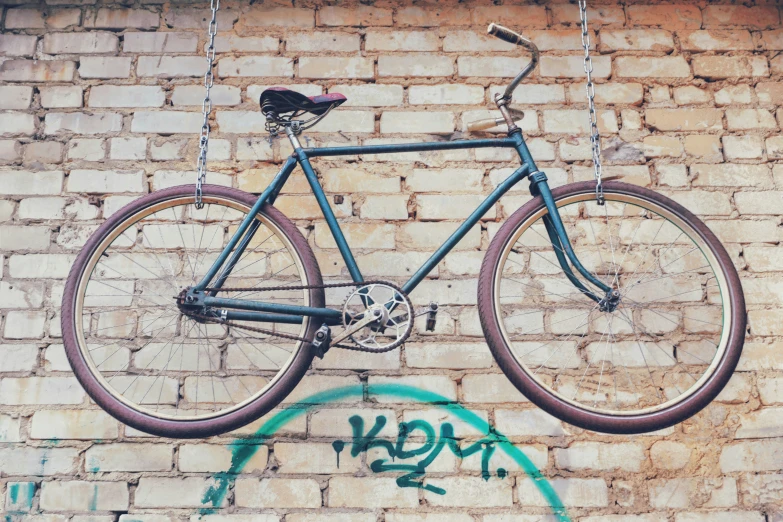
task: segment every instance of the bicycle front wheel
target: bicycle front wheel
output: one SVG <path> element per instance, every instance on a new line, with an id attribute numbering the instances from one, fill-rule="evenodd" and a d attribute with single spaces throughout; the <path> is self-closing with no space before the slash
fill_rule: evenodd
<path id="1" fill-rule="evenodd" d="M 139 430 L 161 436 L 185 438 L 205 437 L 226 432 L 252 421 L 271 410 L 295 387 L 310 365 L 314 353 L 309 343 L 300 339 L 311 339 L 320 325 L 307 316 L 298 322 L 260 322 L 233 318 L 231 327 L 177 305 L 182 290 L 199 282 L 223 250 L 257 197 L 231 188 L 204 185 L 202 209 L 195 207 L 195 187 L 188 184 L 152 193 L 127 205 L 98 228 L 77 258 L 66 283 L 63 300 L 62 321 L 65 350 L 76 377 L 94 401 L 119 420 Z M 223 288 L 247 290 L 220 292 L 222 297 L 304 306 L 324 307 L 324 294 L 321 288 L 262 291 L 263 287 L 322 285 L 321 275 L 311 249 L 295 225 L 273 207 L 266 205 L 256 217 L 255 233 L 230 272 L 219 271 L 218 277 L 226 275 Z M 218 311 L 204 312 L 220 318 Z"/>
<path id="2" fill-rule="evenodd" d="M 739 277 L 728 253 L 708 227 L 681 205 L 648 189 L 619 182 L 604 182 L 605 206 L 596 204 L 595 182 L 584 182 L 553 189 L 553 196 L 578 259 L 603 282 L 620 292 L 619 304 L 607 307 L 589 298 L 568 280 L 556 257 L 544 225 L 547 209 L 539 196 L 515 212 L 494 237 L 480 272 L 478 304 L 482 327 L 495 359 L 513 384 L 534 403 L 556 417 L 582 428 L 611 433 L 640 433 L 662 429 L 691 417 L 714 399 L 729 380 L 740 357 L 745 331 L 745 303 Z"/>

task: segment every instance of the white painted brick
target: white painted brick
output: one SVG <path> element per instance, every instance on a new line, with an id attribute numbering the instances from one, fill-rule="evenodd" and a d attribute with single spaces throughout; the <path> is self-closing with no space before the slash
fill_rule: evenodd
<path id="1" fill-rule="evenodd" d="M 287 51 L 317 53 L 327 49 L 336 52 L 358 52 L 360 48 L 360 39 L 358 34 L 348 34 L 336 32 L 307 32 L 290 34 L 285 38 Z"/>
<path id="2" fill-rule="evenodd" d="M 144 171 L 111 171 L 89 170 L 72 170 L 67 181 L 67 190 L 71 192 L 98 193 L 135 192 L 144 192 L 146 187 Z"/>
<path id="3" fill-rule="evenodd" d="M 135 111 L 131 124 L 131 132 L 146 133 L 171 134 L 194 134 L 199 131 L 203 122 L 203 115 L 199 112 L 163 111 Z"/>
<path id="4" fill-rule="evenodd" d="M 128 28 L 141 29 L 154 29 L 160 26 L 160 14 L 156 12 L 144 9 L 119 9 L 99 8 L 93 17 L 89 17 L 84 20 L 84 26 L 89 28 L 106 29 L 124 29 Z"/>
<path id="5" fill-rule="evenodd" d="M 176 86 L 172 95 L 172 104 L 176 106 L 178 105 L 189 106 L 197 106 L 201 107 L 204 99 L 204 87 L 201 85 L 185 85 L 181 86 Z M 238 87 L 225 85 L 214 85 L 210 91 L 210 96 L 213 106 L 229 106 L 241 104 L 241 92 Z"/>
<path id="6" fill-rule="evenodd" d="M 112 138 L 109 140 L 110 158 L 117 160 L 143 160 L 146 156 L 147 138 Z"/>
<path id="7" fill-rule="evenodd" d="M 67 155 L 69 159 L 92 161 L 101 161 L 105 156 L 105 152 L 104 147 L 105 141 L 102 139 L 73 139 L 69 141 Z"/>
<path id="8" fill-rule="evenodd" d="M 556 478 L 550 480 L 550 484 L 562 502 L 565 507 L 607 507 L 609 494 L 607 486 L 603 479 L 593 478 Z M 524 478 L 517 481 L 517 494 L 522 505 L 547 507 L 549 504 L 532 479 Z"/>
<path id="9" fill-rule="evenodd" d="M 15 135 L 32 135 L 35 131 L 36 118 L 31 114 L 19 112 L 3 111 L 0 115 L 0 135 L 8 136 Z"/>
<path id="10" fill-rule="evenodd" d="M 343 106 L 373 107 L 394 106 L 398 106 L 402 105 L 403 99 L 403 87 L 400 85 L 366 84 L 368 85 L 337 85 L 329 89 L 329 93 L 339 93 L 345 95 L 347 99 Z"/>
<path id="11" fill-rule="evenodd" d="M 215 487 L 215 479 L 196 477 L 174 478 L 164 477 L 141 477 L 135 493 L 135 505 L 140 508 L 197 508 L 213 505 L 204 499 L 209 488 Z M 226 502 L 225 498 L 221 501 L 220 506 L 224 506 Z"/>
<path id="12" fill-rule="evenodd" d="M 365 37 L 365 49 L 368 51 L 437 51 L 440 44 L 440 39 L 436 33 L 424 31 L 398 31 L 384 32 L 368 31 Z"/>
<path id="13" fill-rule="evenodd" d="M 454 71 L 454 62 L 452 58 L 433 54 L 416 54 L 414 55 L 383 55 L 378 58 L 378 74 L 382 77 L 425 77 L 433 76 L 440 77 L 451 76 Z"/>
<path id="14" fill-rule="evenodd" d="M 32 98 L 32 87 L 26 86 L 20 86 L 7 85 L 3 86 L 0 86 L 0 109 L 20 110 L 27 109 L 30 105 Z"/>
<path id="15" fill-rule="evenodd" d="M 198 40 L 197 34 L 181 32 L 125 32 L 123 40 L 123 51 L 126 53 L 191 53 L 196 52 Z"/>
<path id="16" fill-rule="evenodd" d="M 0 56 L 18 57 L 25 56 L 32 56 L 35 52 L 37 40 L 36 36 L 12 34 L 0 34 Z"/>
<path id="17" fill-rule="evenodd" d="M 113 54 L 117 52 L 119 43 L 118 37 L 110 33 L 102 32 L 73 32 L 69 33 L 48 33 L 44 35 L 43 44 L 43 52 L 49 54 Z"/>
<path id="18" fill-rule="evenodd" d="M 263 76 L 282 77 L 293 77 L 293 61 L 288 58 L 263 56 L 245 56 L 236 58 L 221 58 L 218 62 L 218 75 L 221 77 L 246 77 L 250 76 L 255 77 Z"/>
<path id="19" fill-rule="evenodd" d="M 439 134 L 450 133 L 454 131 L 454 114 L 450 112 L 436 112 L 432 111 L 422 112 L 394 112 L 386 111 L 381 115 L 380 125 L 381 133 L 397 134 L 402 133 L 410 134 L 421 133 L 426 133 Z"/>
<path id="20" fill-rule="evenodd" d="M 165 94 L 161 88 L 156 86 L 130 86 L 108 85 L 101 85 L 97 86 L 93 86 L 90 90 L 88 101 L 89 107 L 162 107 L 165 101 Z"/>
<path id="21" fill-rule="evenodd" d="M 59 195 L 62 188 L 63 175 L 63 171 L 51 171 L 47 172 L 43 171 L 36 172 L 22 171 L 0 171 L 0 194 L 9 195 Z"/>
<path id="22" fill-rule="evenodd" d="M 43 483 L 41 487 L 40 506 L 43 510 L 62 511 L 123 511 L 127 509 L 129 504 L 129 495 L 128 484 L 124 482 L 63 481 L 48 481 Z"/>
<path id="23" fill-rule="evenodd" d="M 83 92 L 80 86 L 52 86 L 50 87 L 40 87 L 41 101 L 42 108 L 60 108 L 83 107 Z"/>
<path id="24" fill-rule="evenodd" d="M 87 79 L 103 79 L 128 78 L 130 75 L 132 57 L 127 56 L 117 57 L 81 57 L 78 70 L 80 78 Z"/>
<path id="25" fill-rule="evenodd" d="M 136 73 L 139 77 L 173 78 L 184 77 L 202 77 L 206 71 L 206 62 L 202 57 L 194 56 L 165 56 L 139 56 L 137 60 Z"/>
<path id="26" fill-rule="evenodd" d="M 56 60 L 58 61 L 40 61 L 19 59 L 15 60 L 4 60 L 0 59 L 0 81 L 19 82 L 36 82 L 59 81 L 64 82 L 73 80 L 75 68 L 75 63 L 72 61 Z"/>
<path id="27" fill-rule="evenodd" d="M 289 479 L 275 478 L 258 480 L 259 479 L 237 479 L 235 487 L 235 496 L 237 507 L 264 508 L 319 508 L 322 504 L 320 487 L 314 479 Z"/>
<path id="28" fill-rule="evenodd" d="M 91 114 L 85 113 L 53 113 L 51 112 L 46 114 L 44 122 L 45 126 L 44 132 L 49 135 L 68 132 L 86 135 L 97 134 L 101 134 L 120 131 L 122 127 L 122 115 L 115 113 L 107 112 Z"/>

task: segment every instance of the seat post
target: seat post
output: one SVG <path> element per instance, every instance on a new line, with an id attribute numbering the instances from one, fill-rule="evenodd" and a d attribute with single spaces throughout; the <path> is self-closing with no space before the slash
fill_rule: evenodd
<path id="1" fill-rule="evenodd" d="M 285 125 L 285 132 L 289 139 L 294 149 L 294 150 L 301 149 L 301 145 L 294 130 L 293 130 L 291 125 Z"/>

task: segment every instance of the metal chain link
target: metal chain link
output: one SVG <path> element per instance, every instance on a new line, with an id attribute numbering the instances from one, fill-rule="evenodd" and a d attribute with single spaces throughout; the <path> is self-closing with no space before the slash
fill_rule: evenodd
<path id="1" fill-rule="evenodd" d="M 202 105 L 203 120 L 199 144 L 200 148 L 197 165 L 197 177 L 195 197 L 195 205 L 197 209 L 201 209 L 204 205 L 202 199 L 202 186 L 206 180 L 208 143 L 210 132 L 210 128 L 209 119 L 212 108 L 212 102 L 210 96 L 210 91 L 214 83 L 213 66 L 215 55 L 215 48 L 214 43 L 217 30 L 217 21 L 216 19 L 220 0 L 211 0 L 211 18 L 208 28 L 208 44 L 206 52 L 207 68 L 204 78 L 205 96 Z"/>
<path id="2" fill-rule="evenodd" d="M 600 153 L 600 137 L 597 125 L 597 115 L 595 107 L 595 89 L 592 78 L 593 66 L 589 51 L 590 43 L 590 38 L 588 29 L 586 0 L 579 0 L 579 4 L 582 33 L 582 43 L 584 51 L 584 69 L 587 78 L 586 89 L 589 107 L 589 116 L 590 138 L 591 143 L 594 168 L 594 174 L 596 181 L 596 200 L 599 205 L 604 205 L 604 200 L 602 181 L 602 167 Z"/>

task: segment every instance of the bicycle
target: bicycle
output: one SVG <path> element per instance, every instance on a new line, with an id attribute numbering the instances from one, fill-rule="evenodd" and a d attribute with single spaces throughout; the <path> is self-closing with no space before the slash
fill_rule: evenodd
<path id="1" fill-rule="evenodd" d="M 731 377 L 741 353 L 745 331 L 745 305 L 739 277 L 724 247 L 702 222 L 681 205 L 649 189 L 616 181 L 574 183 L 550 190 L 545 173 L 539 171 L 508 108 L 514 88 L 537 66 L 538 50 L 531 41 L 493 23 L 488 32 L 531 51 L 532 61 L 495 100 L 502 118 L 474 123 L 471 131 L 506 124 L 507 137 L 423 143 L 303 148 L 297 137 L 346 100 L 341 94 L 308 97 L 282 88 L 267 89 L 259 100 L 271 134 L 285 133 L 295 150 L 259 198 L 235 189 L 211 185 L 185 185 L 150 193 L 113 214 L 90 238 L 72 268 L 64 291 L 62 320 L 65 349 L 76 376 L 95 402 L 122 422 L 154 435 L 189 438 L 219 434 L 249 423 L 277 406 L 304 376 L 314 358 L 335 347 L 381 353 L 399 347 L 411 336 L 415 314 L 428 314 L 427 328 L 435 327 L 437 305 L 415 312 L 408 295 L 501 197 L 526 177 L 534 198 L 513 213 L 494 236 L 481 266 L 478 287 L 478 312 L 487 343 L 501 370 L 526 397 L 550 414 L 579 427 L 613 433 L 638 433 L 665 428 L 689 418 L 715 398 Z M 313 157 L 485 148 L 512 148 L 519 154 L 521 166 L 502 182 L 406 282 L 365 281 L 309 161 Z M 351 282 L 324 284 L 314 253 L 298 228 L 273 205 L 296 165 L 301 166 L 350 275 Z M 342 308 L 325 306 L 326 288 L 341 288 L 349 294 Z"/>

